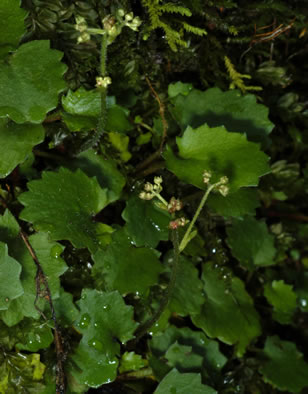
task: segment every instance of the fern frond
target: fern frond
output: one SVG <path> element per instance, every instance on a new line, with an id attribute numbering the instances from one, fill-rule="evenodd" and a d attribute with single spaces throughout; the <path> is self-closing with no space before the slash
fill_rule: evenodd
<path id="1" fill-rule="evenodd" d="M 176 5 L 172 3 L 161 4 L 162 0 L 141 0 L 142 5 L 147 9 L 150 19 L 150 23 L 149 30 L 154 30 L 160 28 L 164 31 L 167 41 L 171 49 L 176 52 L 177 50 L 177 46 L 187 47 L 187 42 L 183 39 L 184 31 L 185 30 L 190 33 L 200 36 L 208 34 L 204 29 L 192 26 L 186 22 L 180 20 L 176 22 L 181 24 L 182 30 L 180 27 L 179 31 L 175 30 L 171 25 L 163 21 L 161 18 L 163 14 L 170 13 L 177 14 L 185 17 L 189 17 L 193 14 L 187 7 L 181 6 Z"/>
<path id="2" fill-rule="evenodd" d="M 207 35 L 207 31 L 201 28 L 193 26 L 185 22 L 182 22 L 183 28 L 187 31 L 199 36 Z"/>
<path id="3" fill-rule="evenodd" d="M 173 4 L 169 3 L 160 6 L 160 10 L 163 12 L 174 13 L 189 17 L 193 15 L 192 14 L 190 10 L 188 8 L 180 6 L 177 6 Z"/>
<path id="4" fill-rule="evenodd" d="M 228 72 L 230 78 L 232 82 L 230 84 L 230 89 L 239 88 L 244 95 L 247 91 L 259 91 L 263 89 L 262 87 L 258 86 L 246 86 L 244 81 L 242 80 L 245 79 L 251 79 L 251 76 L 247 74 L 242 74 L 236 71 L 236 70 L 230 59 L 226 56 L 224 58 L 226 68 Z"/>

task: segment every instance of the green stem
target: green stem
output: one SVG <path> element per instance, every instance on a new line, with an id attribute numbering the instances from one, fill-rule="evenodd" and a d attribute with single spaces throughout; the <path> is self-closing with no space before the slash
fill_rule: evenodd
<path id="1" fill-rule="evenodd" d="M 187 245 L 189 241 L 189 237 L 191 233 L 193 227 L 205 203 L 210 193 L 218 184 L 216 183 L 217 184 L 210 185 L 207 189 L 202 198 L 193 218 L 188 227 L 180 244 L 179 249 L 179 253 L 180 253 L 184 250 Z"/>
<path id="2" fill-rule="evenodd" d="M 136 337 L 135 341 L 138 341 L 142 336 L 148 332 L 153 325 L 157 322 L 168 305 L 172 295 L 175 286 L 178 268 L 179 262 L 179 245 L 178 232 L 176 229 L 171 232 L 174 252 L 174 256 L 171 273 L 170 280 L 168 286 L 164 295 L 161 303 L 158 309 L 151 318 L 138 328 L 136 332 Z"/>
<path id="3" fill-rule="evenodd" d="M 168 207 L 168 203 L 159 193 L 155 193 L 154 191 L 153 195 L 154 194 L 156 198 L 157 198 L 167 207 Z"/>
<path id="4" fill-rule="evenodd" d="M 100 88 L 101 100 L 101 112 L 100 117 L 98 123 L 98 128 L 97 135 L 98 133 L 98 138 L 102 135 L 105 129 L 107 117 L 107 87 L 102 87 Z M 107 53 L 108 39 L 107 34 L 103 34 L 101 43 L 100 64 L 100 75 L 102 78 L 106 77 L 106 73 Z"/>

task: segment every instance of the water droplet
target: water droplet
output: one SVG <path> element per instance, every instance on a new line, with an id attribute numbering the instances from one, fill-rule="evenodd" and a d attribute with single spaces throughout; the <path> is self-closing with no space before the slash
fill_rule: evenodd
<path id="1" fill-rule="evenodd" d="M 305 308 L 306 306 L 307 308 L 307 300 L 303 298 L 301 300 L 300 298 L 300 303 L 301 307 Z"/>
<path id="2" fill-rule="evenodd" d="M 216 252 L 216 248 L 213 248 L 212 251 L 213 254 L 217 253 Z"/>
<path id="3" fill-rule="evenodd" d="M 94 326 L 94 327 L 98 327 L 98 325 L 95 321 Z"/>
<path id="4" fill-rule="evenodd" d="M 82 300 L 85 300 L 87 296 L 86 297 L 86 293 L 83 293 L 81 297 Z"/>
<path id="5" fill-rule="evenodd" d="M 110 308 L 110 306 L 108 305 L 104 305 L 103 308 L 103 310 L 108 311 Z"/>
<path id="6" fill-rule="evenodd" d="M 87 267 L 90 271 L 92 268 L 92 266 L 90 262 L 87 262 Z"/>
<path id="7" fill-rule="evenodd" d="M 89 326 L 91 319 L 90 315 L 86 313 L 82 315 L 80 321 L 78 325 L 79 325 L 79 327 L 83 328 L 87 328 Z"/>
<path id="8" fill-rule="evenodd" d="M 63 248 L 59 245 L 57 244 L 52 247 L 50 252 L 50 256 L 57 259 L 58 258 L 59 258 L 63 250 Z"/>
<path id="9" fill-rule="evenodd" d="M 90 340 L 89 339 L 88 345 L 91 347 L 95 348 L 96 350 L 103 351 L 104 349 L 102 342 L 101 343 L 98 339 L 94 338 Z"/>

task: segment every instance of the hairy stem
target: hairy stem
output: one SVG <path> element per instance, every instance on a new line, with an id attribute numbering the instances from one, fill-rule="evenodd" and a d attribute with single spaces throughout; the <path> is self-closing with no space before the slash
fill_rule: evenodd
<path id="1" fill-rule="evenodd" d="M 101 136 L 105 129 L 106 122 L 107 118 L 107 85 L 106 87 L 102 87 L 100 88 L 101 100 L 101 112 L 100 117 L 98 123 L 98 131 L 97 129 L 98 138 Z M 101 43 L 100 64 L 100 75 L 102 78 L 106 77 L 107 52 L 108 41 L 106 40 L 108 39 L 107 34 L 103 34 Z"/>

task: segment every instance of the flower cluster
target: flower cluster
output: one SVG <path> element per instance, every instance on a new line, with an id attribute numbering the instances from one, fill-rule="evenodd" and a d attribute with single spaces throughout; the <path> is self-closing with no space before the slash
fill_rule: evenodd
<path id="1" fill-rule="evenodd" d="M 154 198 L 154 197 L 158 197 L 159 199 L 163 199 L 162 198 L 160 195 L 160 193 L 163 189 L 161 185 L 162 181 L 162 177 L 154 177 L 154 184 L 152 184 L 149 182 L 146 183 L 144 187 L 144 191 L 139 194 L 139 197 L 144 200 L 150 200 Z"/>
<path id="2" fill-rule="evenodd" d="M 214 184 L 214 190 L 218 191 L 221 195 L 225 197 L 228 195 L 229 191 L 229 185 L 228 187 L 229 180 L 227 176 L 222 176 L 217 183 Z M 210 171 L 206 170 L 204 170 L 203 175 L 203 181 L 204 183 L 209 185 L 210 187 L 210 180 L 212 176 L 212 174 Z"/>
<path id="3" fill-rule="evenodd" d="M 111 83 L 111 78 L 109 77 L 103 77 L 105 78 L 98 76 L 100 77 L 96 77 L 96 85 L 94 85 L 98 88 L 107 88 Z"/>
<path id="4" fill-rule="evenodd" d="M 168 207 L 168 212 L 171 213 L 171 214 L 177 212 L 175 211 L 180 211 L 183 207 L 183 203 L 178 199 L 177 199 L 174 197 L 173 196 L 170 200 L 167 209 Z"/>
<path id="5" fill-rule="evenodd" d="M 184 227 L 189 221 L 183 217 L 182 217 L 180 218 L 179 218 L 170 222 L 169 225 L 169 229 L 174 230 L 178 228 L 179 227 Z"/>
<path id="6" fill-rule="evenodd" d="M 83 43 L 89 41 L 91 34 L 97 34 L 102 35 L 107 34 L 108 38 L 108 44 L 111 44 L 115 39 L 121 32 L 122 28 L 126 26 L 135 31 L 137 31 L 142 22 L 138 16 L 135 18 L 132 12 L 125 14 L 124 9 L 119 9 L 116 18 L 111 15 L 107 15 L 102 21 L 103 29 L 95 28 L 89 28 L 85 19 L 80 16 L 76 16 L 76 20 L 75 29 L 79 31 L 80 35 L 77 40 L 78 43 Z"/>

